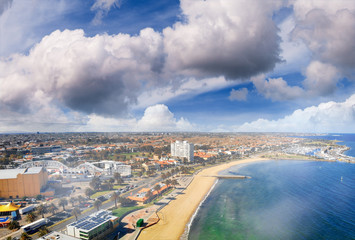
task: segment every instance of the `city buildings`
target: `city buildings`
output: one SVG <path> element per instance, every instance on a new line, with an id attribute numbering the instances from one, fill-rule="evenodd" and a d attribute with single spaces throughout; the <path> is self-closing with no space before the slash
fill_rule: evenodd
<path id="1" fill-rule="evenodd" d="M 194 144 L 190 143 L 186 141 L 176 141 L 175 143 L 171 143 L 171 156 L 176 157 L 187 158 L 187 161 L 190 162 L 194 160 Z"/>

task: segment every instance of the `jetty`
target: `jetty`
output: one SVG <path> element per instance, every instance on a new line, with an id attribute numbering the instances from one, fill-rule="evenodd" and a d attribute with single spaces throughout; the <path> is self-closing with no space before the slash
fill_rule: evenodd
<path id="1" fill-rule="evenodd" d="M 248 179 L 252 178 L 250 176 L 238 175 L 214 175 L 212 176 L 208 176 L 211 177 L 215 177 L 221 179 Z"/>

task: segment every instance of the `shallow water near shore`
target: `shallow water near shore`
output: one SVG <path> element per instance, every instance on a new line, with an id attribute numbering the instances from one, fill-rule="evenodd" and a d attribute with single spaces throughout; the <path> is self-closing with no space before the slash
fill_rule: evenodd
<path id="1" fill-rule="evenodd" d="M 268 161 L 264 162 L 236 166 L 222 172 L 222 174 L 238 174 L 251 176 L 252 179 L 239 180 L 231 179 L 221 179 L 201 206 L 192 223 L 188 239 L 192 240 L 199 239 L 337 239 L 355 239 L 355 193 L 354 189 L 355 183 L 355 164 L 332 162 L 288 161 Z"/>

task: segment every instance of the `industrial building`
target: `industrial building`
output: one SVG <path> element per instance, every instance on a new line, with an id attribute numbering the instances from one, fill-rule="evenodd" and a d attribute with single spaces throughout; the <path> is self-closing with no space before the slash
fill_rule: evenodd
<path id="1" fill-rule="evenodd" d="M 186 141 L 176 141 L 175 143 L 171 143 L 171 156 L 174 157 L 187 158 L 188 161 L 191 162 L 194 160 L 194 144 Z"/>
<path id="2" fill-rule="evenodd" d="M 113 233 L 118 230 L 119 218 L 112 215 L 110 211 L 102 210 L 98 212 L 89 216 L 83 218 L 71 224 L 67 225 L 67 235 L 71 236 L 85 240 L 105 239 L 106 236 Z"/>
<path id="3" fill-rule="evenodd" d="M 16 169 L 12 169 L 0 170 L 0 198 L 7 198 L 11 199 L 16 198 L 21 198 L 25 196 L 30 197 L 36 196 L 40 194 L 46 196 L 54 195 L 54 192 L 52 191 L 45 192 L 46 185 L 48 180 L 48 176 L 47 172 L 44 168 L 40 167 L 29 167 L 31 168 Z"/>

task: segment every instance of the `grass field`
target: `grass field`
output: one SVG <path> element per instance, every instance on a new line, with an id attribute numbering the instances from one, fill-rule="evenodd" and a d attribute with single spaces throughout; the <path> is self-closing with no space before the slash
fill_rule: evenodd
<path id="1" fill-rule="evenodd" d="M 121 207 L 112 211 L 113 215 L 118 217 L 119 218 L 128 212 L 129 212 L 141 209 L 147 207 L 145 206 L 133 206 L 131 207 Z"/>
<path id="2" fill-rule="evenodd" d="M 101 192 L 97 192 L 89 197 L 92 199 L 94 199 L 101 196 L 111 192 L 113 191 L 99 191 Z"/>

